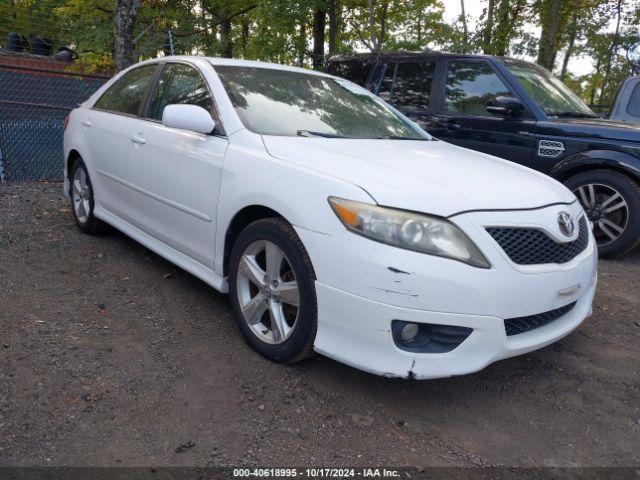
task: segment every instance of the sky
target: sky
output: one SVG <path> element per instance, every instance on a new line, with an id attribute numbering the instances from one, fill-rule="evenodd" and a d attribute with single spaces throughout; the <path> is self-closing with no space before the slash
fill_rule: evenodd
<path id="1" fill-rule="evenodd" d="M 583 56 L 574 56 L 569 60 L 568 70 L 575 75 L 585 75 L 594 71 L 594 66 L 591 58 Z M 465 0 L 465 6 L 466 14 L 470 22 L 470 29 L 474 26 L 476 21 L 482 13 L 488 2 L 477 0 Z M 445 7 L 444 19 L 449 23 L 453 23 L 457 21 L 461 13 L 460 0 L 441 0 Z M 541 28 L 530 23 L 525 23 L 525 28 L 531 34 L 538 38 Z M 522 57 L 530 61 L 535 59 L 528 57 Z"/>

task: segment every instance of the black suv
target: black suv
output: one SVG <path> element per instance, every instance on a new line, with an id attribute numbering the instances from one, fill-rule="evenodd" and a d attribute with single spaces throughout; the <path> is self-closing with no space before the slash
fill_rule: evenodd
<path id="1" fill-rule="evenodd" d="M 328 73 L 346 78 L 367 88 L 394 106 L 434 136 L 451 143 L 514 161 L 550 175 L 562 182 L 576 194 L 593 224 L 600 255 L 606 257 L 619 255 L 633 248 L 640 239 L 640 126 L 601 119 L 561 82 L 545 69 L 526 61 L 488 56 L 435 53 L 414 53 L 400 52 L 331 57 L 327 66 Z"/>

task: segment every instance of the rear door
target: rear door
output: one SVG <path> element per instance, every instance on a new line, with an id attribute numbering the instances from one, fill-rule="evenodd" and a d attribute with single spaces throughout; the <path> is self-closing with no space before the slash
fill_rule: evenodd
<path id="1" fill-rule="evenodd" d="M 137 192 L 135 225 L 144 231 L 209 268 L 213 268 L 215 231 L 215 224 L 222 167 L 228 143 L 216 112 L 213 96 L 205 80 L 196 67 L 188 63 L 167 63 L 150 93 L 144 120 L 140 119 L 129 134 L 138 139 L 132 148 L 129 177 Z M 162 115 L 165 107 L 172 104 L 188 104 L 200 106 L 212 114 L 217 124 L 216 130 L 210 134 L 205 134 L 166 127 L 162 123 Z"/>
<path id="2" fill-rule="evenodd" d="M 378 92 L 379 96 L 419 124 L 423 128 L 427 130 L 433 127 L 432 118 L 435 112 L 433 108 L 432 95 L 434 84 L 436 65 L 435 61 L 424 58 L 413 61 L 403 61 L 388 64 L 385 72 L 380 81 Z"/>
<path id="3" fill-rule="evenodd" d="M 89 163 L 97 206 L 105 209 L 119 216 L 125 216 L 135 208 L 130 190 L 127 186 L 132 145 L 131 133 L 137 123 L 143 105 L 147 90 L 158 67 L 156 63 L 135 68 L 127 72 L 102 94 L 91 109 L 87 110 L 81 121 L 83 130 L 88 139 L 89 152 L 85 161 Z"/>
<path id="4" fill-rule="evenodd" d="M 535 118 L 526 110 L 523 115 L 514 118 L 493 115 L 486 111 L 486 103 L 500 96 L 518 97 L 508 85 L 506 80 L 489 61 L 481 59 L 450 59 L 443 61 L 441 69 L 443 82 L 439 82 L 439 102 L 436 113 L 431 118 L 432 122 L 428 131 L 438 138 L 451 143 L 527 165 L 531 164 L 536 144 L 535 139 Z"/>

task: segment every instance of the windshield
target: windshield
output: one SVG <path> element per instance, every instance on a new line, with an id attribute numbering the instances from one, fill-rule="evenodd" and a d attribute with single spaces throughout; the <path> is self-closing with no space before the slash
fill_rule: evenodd
<path id="1" fill-rule="evenodd" d="M 215 69 L 244 125 L 253 132 L 265 135 L 312 136 L 348 138 L 381 138 L 426 140 L 430 138 L 427 133 L 403 118 L 382 101 L 362 88 L 348 81 L 299 72 L 256 67 L 225 66 L 216 65 Z"/>
<path id="2" fill-rule="evenodd" d="M 504 63 L 532 98 L 548 116 L 596 117 L 595 113 L 561 81 L 546 70 L 536 65 L 527 62 L 505 59 Z"/>

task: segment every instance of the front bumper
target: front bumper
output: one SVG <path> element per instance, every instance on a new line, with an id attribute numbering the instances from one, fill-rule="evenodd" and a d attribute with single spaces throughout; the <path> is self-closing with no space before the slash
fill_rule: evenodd
<path id="1" fill-rule="evenodd" d="M 317 352 L 354 367 L 382 376 L 428 379 L 460 375 L 475 372 L 498 360 L 526 353 L 553 343 L 573 331 L 591 312 L 591 306 L 595 290 L 595 281 L 578 300 L 575 307 L 564 316 L 546 325 L 529 332 L 510 337 L 506 336 L 503 319 L 487 316 L 433 312 L 399 307 L 381 303 L 351 294 L 317 282 L 316 289 L 318 304 L 318 329 L 314 347 Z M 401 350 L 395 345 L 391 333 L 391 322 L 398 319 L 419 323 L 441 324 L 468 327 L 474 330 L 464 342 L 451 352 L 434 354 L 412 353 Z"/>
<path id="2" fill-rule="evenodd" d="M 346 231 L 342 234 L 328 235 L 300 228 L 295 228 L 308 252 L 315 269 L 318 306 L 318 329 L 314 347 L 318 352 L 347 364 L 379 375 L 421 378 L 437 378 L 474 372 L 497 360 L 525 353 L 545 346 L 572 332 L 590 313 L 596 286 L 597 251 L 592 234 L 585 250 L 565 264 L 517 265 L 510 260 L 486 230 L 487 225 L 512 225 L 543 229 L 554 224 L 559 211 L 569 210 L 576 219 L 583 213 L 576 201 L 573 205 L 557 205 L 535 211 L 493 212 L 478 212 L 461 215 L 453 219 L 472 239 L 491 263 L 490 269 L 475 268 L 457 261 L 409 251 L 378 243 Z M 391 331 L 392 320 L 468 327 L 474 330 L 457 348 L 447 353 L 416 353 L 402 350 L 395 345 Z M 574 303 L 575 307 L 561 317 L 539 328 L 513 336 L 506 336 L 504 319 L 537 315 Z"/>

